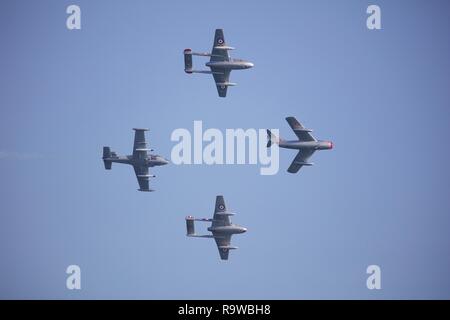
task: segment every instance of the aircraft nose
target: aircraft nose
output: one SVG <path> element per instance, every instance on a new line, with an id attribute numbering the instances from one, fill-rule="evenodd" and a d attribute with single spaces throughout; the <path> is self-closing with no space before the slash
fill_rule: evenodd
<path id="1" fill-rule="evenodd" d="M 244 228 L 243 226 L 242 231 L 243 233 L 247 232 L 247 228 Z"/>
<path id="2" fill-rule="evenodd" d="M 248 68 L 250 68 L 254 67 L 254 64 L 250 62 L 248 62 L 247 65 Z"/>

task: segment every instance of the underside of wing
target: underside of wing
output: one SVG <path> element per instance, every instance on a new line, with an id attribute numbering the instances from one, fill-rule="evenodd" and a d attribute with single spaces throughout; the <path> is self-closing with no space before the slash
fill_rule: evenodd
<path id="1" fill-rule="evenodd" d="M 145 166 L 134 166 L 134 170 L 140 187 L 139 191 L 154 191 L 150 189 L 149 188 L 149 178 L 150 180 L 149 172 L 149 168 Z"/>
<path id="2" fill-rule="evenodd" d="M 298 152 L 296 156 L 289 167 L 287 171 L 290 173 L 296 173 L 300 170 L 302 166 L 307 165 L 312 165 L 306 161 L 312 156 L 312 154 L 316 151 L 313 149 L 306 149 Z"/>
<path id="3" fill-rule="evenodd" d="M 300 141 L 318 141 L 312 136 L 311 131 L 312 130 L 307 129 L 300 123 L 299 123 L 295 117 L 287 117 L 286 120 Z"/>
<path id="4" fill-rule="evenodd" d="M 222 260 L 228 260 L 229 252 L 230 249 L 227 247 L 230 247 L 231 239 L 231 235 L 225 235 L 227 236 L 219 237 L 215 237 L 215 239 L 218 249 L 220 256 Z"/>
<path id="5" fill-rule="evenodd" d="M 212 68 L 213 75 L 219 96 L 220 97 L 226 97 L 227 91 L 228 85 L 227 87 L 226 83 L 229 83 L 230 70 L 226 70 L 214 68 Z"/>
<path id="6" fill-rule="evenodd" d="M 225 48 L 227 47 L 225 41 L 223 29 L 216 29 L 215 34 L 213 46 L 211 53 L 211 57 L 210 61 L 229 61 L 230 57 L 227 49 Z"/>
<path id="7" fill-rule="evenodd" d="M 133 156 L 139 158 L 145 158 L 147 155 L 147 150 L 148 152 L 147 145 L 145 135 L 145 131 L 148 131 L 148 129 L 139 129 L 135 128 L 135 133 L 133 149 Z"/>
<path id="8" fill-rule="evenodd" d="M 224 197 L 220 195 L 216 196 L 215 210 L 213 218 L 212 227 L 219 226 L 227 226 L 231 225 L 229 215 L 225 214 L 222 214 L 227 212 L 227 209 L 224 201 Z"/>

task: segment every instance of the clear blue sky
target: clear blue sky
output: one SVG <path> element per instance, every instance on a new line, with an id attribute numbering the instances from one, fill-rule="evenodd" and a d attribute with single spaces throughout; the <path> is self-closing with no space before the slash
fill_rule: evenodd
<path id="1" fill-rule="evenodd" d="M 449 171 L 450 99 L 450 3 L 446 1 L 76 1 L 4 1 L 0 13 L 0 245 L 0 298 L 178 298 L 183 299 L 426 298 L 450 298 Z M 205 128 L 279 128 L 283 138 L 294 138 L 284 118 L 292 115 L 314 130 L 317 138 L 334 140 L 335 149 L 314 155 L 315 166 L 302 169 L 296 176 L 285 171 L 296 152 L 280 149 L 281 165 L 278 176 L 259 176 L 259 166 L 167 166 L 153 170 L 158 177 L 151 181 L 156 193 L 139 193 L 131 166 L 113 165 L 113 171 L 105 171 L 101 159 L 102 145 L 109 145 L 120 154 L 132 152 L 133 127 L 149 127 L 148 139 L 157 152 L 168 158 L 174 145 L 169 136 L 175 128 L 192 128 L 194 120 L 202 120 Z M 183 71 L 183 48 L 210 51 L 215 28 L 224 28 L 227 42 L 237 48 L 231 56 L 250 60 L 256 64 L 252 70 L 232 73 L 231 80 L 240 84 L 230 89 L 227 99 L 219 99 L 210 75 L 186 75 Z M 229 206 L 238 213 L 233 221 L 249 228 L 248 233 L 232 238 L 239 250 L 231 252 L 229 262 L 220 261 L 213 240 L 186 238 L 184 217 L 189 214 L 201 217 L 211 217 L 216 194 L 223 194 Z M 65 268 L 72 263 L 82 267 L 82 291 L 67 291 Z M 382 9 L 382 31 L 369 31 L 366 27 L 366 6 L 377 3 Z M 82 31 L 66 30 L 67 5 L 78 4 L 82 11 Z M 375 263 L 382 269 L 382 290 L 366 289 L 366 268 Z M 195 59 L 197 66 L 205 60 Z"/>

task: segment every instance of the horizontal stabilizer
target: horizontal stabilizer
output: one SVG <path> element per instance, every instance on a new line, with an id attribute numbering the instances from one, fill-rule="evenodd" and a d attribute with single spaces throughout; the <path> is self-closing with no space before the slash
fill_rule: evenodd
<path id="1" fill-rule="evenodd" d="M 138 191 L 145 192 L 152 192 L 155 190 L 151 189 L 137 189 Z"/>
<path id="2" fill-rule="evenodd" d="M 138 131 L 149 131 L 149 129 L 147 128 L 133 128 L 133 130 Z"/>

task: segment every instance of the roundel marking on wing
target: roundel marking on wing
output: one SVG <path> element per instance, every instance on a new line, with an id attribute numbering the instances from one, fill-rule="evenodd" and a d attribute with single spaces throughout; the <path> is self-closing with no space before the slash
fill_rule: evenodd
<path id="1" fill-rule="evenodd" d="M 220 38 L 216 41 L 220 44 L 223 44 L 224 42 L 222 38 Z"/>
<path id="2" fill-rule="evenodd" d="M 219 209 L 222 210 L 225 208 L 223 204 L 221 204 L 220 206 L 219 204 Z"/>

